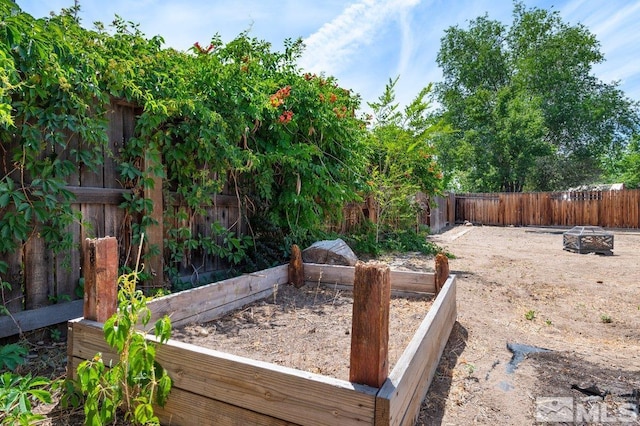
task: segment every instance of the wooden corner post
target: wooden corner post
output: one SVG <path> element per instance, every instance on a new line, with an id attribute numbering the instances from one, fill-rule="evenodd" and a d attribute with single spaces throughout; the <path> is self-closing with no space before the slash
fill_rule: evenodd
<path id="1" fill-rule="evenodd" d="M 301 251 L 298 245 L 293 244 L 291 248 L 291 255 L 290 262 L 288 268 L 288 277 L 289 283 L 293 285 L 297 288 L 301 288 L 304 284 L 304 268 L 302 256 Z"/>
<path id="2" fill-rule="evenodd" d="M 85 239 L 83 246 L 83 256 L 84 298 L 83 315 L 85 319 L 104 322 L 116 312 L 117 306 L 118 253 L 116 237 L 106 237 L 97 239 Z"/>
<path id="3" fill-rule="evenodd" d="M 435 277 L 434 275 L 435 292 L 436 296 L 437 296 L 447 280 L 450 272 L 449 268 L 448 259 L 446 255 L 442 253 L 438 253 L 435 258 Z"/>
<path id="4" fill-rule="evenodd" d="M 350 382 L 377 387 L 381 387 L 388 375 L 389 369 L 388 352 L 389 330 L 390 282 L 390 268 L 384 263 L 367 263 L 357 262 L 355 269 L 355 273 L 353 293 L 353 310 L 350 365 Z"/>

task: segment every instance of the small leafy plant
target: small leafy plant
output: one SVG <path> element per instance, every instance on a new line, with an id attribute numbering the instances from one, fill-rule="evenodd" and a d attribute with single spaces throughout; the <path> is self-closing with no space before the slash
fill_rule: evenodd
<path id="1" fill-rule="evenodd" d="M 119 409 L 124 411 L 124 419 L 138 425 L 160 424 L 154 413 L 153 404 L 164 406 L 171 388 L 172 382 L 166 371 L 156 360 L 156 343 L 149 342 L 136 328 L 139 323 L 145 328 L 150 320 L 151 314 L 146 305 L 148 300 L 141 290 L 137 290 L 138 267 L 131 273 L 119 276 L 118 307 L 117 312 L 104 323 L 104 333 L 106 342 L 119 353 L 119 361 L 113 365 L 106 365 L 100 352 L 93 359 L 82 362 L 78 367 L 78 385 L 85 398 L 84 409 L 87 425 L 102 425 L 114 422 Z M 153 332 L 160 345 L 170 339 L 171 329 L 170 318 L 166 316 L 156 321 Z"/>
<path id="2" fill-rule="evenodd" d="M 42 403 L 52 403 L 52 398 L 49 389 L 52 384 L 51 380 L 44 377 L 34 377 L 30 374 L 22 376 L 9 371 L 0 375 L 0 421 L 2 425 L 31 425 L 45 417 L 32 412 L 32 403 L 38 401 Z"/>
<path id="3" fill-rule="evenodd" d="M 49 404 L 52 400 L 51 389 L 57 385 L 57 381 L 52 381 L 44 377 L 34 377 L 30 374 L 23 376 L 13 372 L 16 368 L 25 363 L 25 358 L 28 352 L 25 346 L 14 343 L 0 347 L 0 394 L 0 425 L 31 425 L 44 418 L 44 416 L 33 413 L 33 404 L 39 402 Z"/>
<path id="4" fill-rule="evenodd" d="M 536 318 L 536 313 L 534 310 L 530 310 L 525 313 L 525 318 L 530 321 Z"/>
<path id="5" fill-rule="evenodd" d="M 0 347 L 0 371 L 7 369 L 10 370 L 14 370 L 18 366 L 24 364 L 25 358 L 28 353 L 27 348 L 20 344 L 14 343 L 12 344 L 8 344 Z"/>
<path id="6" fill-rule="evenodd" d="M 612 319 L 610 315 L 606 314 L 602 314 L 600 318 L 602 323 L 609 324 L 607 323 L 612 323 Z"/>

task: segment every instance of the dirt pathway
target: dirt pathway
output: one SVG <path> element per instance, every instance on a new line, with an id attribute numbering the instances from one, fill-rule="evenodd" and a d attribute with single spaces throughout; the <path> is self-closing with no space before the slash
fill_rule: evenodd
<path id="1" fill-rule="evenodd" d="M 614 232 L 614 256 L 578 254 L 562 250 L 562 231 L 554 229 L 476 227 L 456 227 L 431 239 L 457 256 L 449 262 L 452 270 L 458 277 L 458 322 L 446 348 L 433 384 L 423 406 L 418 424 L 460 425 L 465 424 L 517 425 L 538 424 L 542 420 L 574 420 L 579 423 L 640 424 L 639 406 L 640 392 L 640 233 Z M 509 365 L 513 355 L 507 344 L 523 344 L 551 350 L 528 356 L 515 367 Z"/>

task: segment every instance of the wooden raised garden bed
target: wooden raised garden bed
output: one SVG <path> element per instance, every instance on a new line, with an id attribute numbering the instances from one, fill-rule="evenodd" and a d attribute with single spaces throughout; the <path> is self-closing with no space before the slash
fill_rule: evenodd
<path id="1" fill-rule="evenodd" d="M 171 339 L 157 349 L 157 359 L 173 379 L 173 386 L 166 406 L 156 410 L 163 424 L 170 425 L 350 425 L 354 424 L 387 425 L 412 425 L 432 380 L 441 355 L 456 319 L 456 281 L 454 275 L 449 275 L 414 336 L 381 386 L 373 387 L 238 356 Z M 270 296 L 278 286 L 289 283 L 288 264 L 159 298 L 149 303 L 154 319 L 168 313 L 174 326 L 211 321 L 247 304 Z M 101 351 L 106 364 L 117 356 L 104 340 L 102 323 L 80 318 L 69 322 L 68 347 L 68 372 L 73 376 L 79 363 Z M 304 264 L 304 278 L 306 283 L 353 287 L 355 267 L 312 264 Z M 431 273 L 390 271 L 391 292 L 435 293 L 435 275 Z"/>

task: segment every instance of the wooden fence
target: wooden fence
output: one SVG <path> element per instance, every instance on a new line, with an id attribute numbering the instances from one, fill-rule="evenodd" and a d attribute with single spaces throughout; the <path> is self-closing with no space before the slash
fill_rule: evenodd
<path id="1" fill-rule="evenodd" d="M 72 207 L 82 214 L 82 223 L 75 223 L 67 229 L 73 238 L 74 249 L 56 254 L 46 248 L 44 241 L 35 231 L 25 243 L 14 253 L 0 254 L 0 261 L 5 261 L 9 266 L 8 272 L 1 278 L 11 284 L 11 289 L 2 289 L 2 302 L 11 315 L 0 317 L 0 338 L 14 334 L 19 331 L 26 331 L 65 321 L 82 315 L 81 267 L 82 263 L 82 242 L 87 238 L 116 237 L 118 242 L 120 266 L 136 255 L 136 250 L 131 241 L 131 227 L 139 218 L 129 216 L 119 205 L 124 201 L 123 195 L 130 191 L 122 187 L 115 156 L 134 134 L 136 115 L 140 112 L 134 105 L 113 100 L 108 113 L 108 145 L 103 151 L 104 163 L 96 172 L 79 166 L 77 172 L 68 179 L 66 188 L 76 196 Z M 217 220 L 223 227 L 240 233 L 244 230 L 236 197 L 220 194 L 214 207 L 208 208 L 206 215 L 193 217 L 189 224 L 192 235 L 210 236 L 210 224 Z M 145 193 L 145 197 L 152 199 L 156 207 L 150 214 L 159 224 L 147 229 L 146 241 L 159 249 L 159 254 L 164 252 L 163 241 L 169 228 L 180 225 L 169 219 L 177 206 L 168 204 L 163 198 L 162 182 L 158 180 L 153 189 Z M 179 269 L 190 279 L 194 271 L 199 277 L 222 267 L 221 262 L 204 253 L 190 252 Z M 144 268 L 153 274 L 152 287 L 164 286 L 163 255 L 148 259 Z M 58 158 L 67 158 L 69 149 L 57 151 Z M 77 140 L 71 139 L 69 148 L 78 144 Z"/>
<path id="2" fill-rule="evenodd" d="M 560 226 L 569 227 L 583 225 L 601 226 L 607 228 L 640 228 L 640 189 L 630 190 L 594 191 L 525 193 L 497 193 L 455 194 L 455 223 L 462 223 L 466 221 L 476 224 L 504 226 Z"/>
<path id="3" fill-rule="evenodd" d="M 131 240 L 131 227 L 138 218 L 129 216 L 119 206 L 128 190 L 121 185 L 114 156 L 133 136 L 138 109 L 133 105 L 113 100 L 108 115 L 108 145 L 103 153 L 104 164 L 97 172 L 78 166 L 77 172 L 69 178 L 66 188 L 77 196 L 72 207 L 82 214 L 82 222 L 71 225 L 68 231 L 73 237 L 74 249 L 56 254 L 47 248 L 36 230 L 17 252 L 0 255 L 0 259 L 9 265 L 8 272 L 1 277 L 13 287 L 1 289 L 2 302 L 9 312 L 10 316 L 0 316 L 0 338 L 14 334 L 16 329 L 26 331 L 63 321 L 81 315 L 82 305 L 80 288 L 82 257 L 81 245 L 85 238 L 117 237 L 121 266 L 136 253 Z M 610 228 L 640 228 L 639 206 L 640 202 L 640 190 L 567 192 L 545 193 L 458 194 L 435 198 L 416 223 L 430 225 L 432 232 L 438 232 L 449 225 L 466 221 L 488 225 L 528 225 L 551 226 L 597 225 Z M 238 235 L 246 232 L 236 197 L 223 190 L 205 215 L 190 218 L 188 225 L 193 236 L 211 237 L 211 224 L 217 222 Z M 146 241 L 164 253 L 163 242 L 168 230 L 185 224 L 176 222 L 174 211 L 179 207 L 163 199 L 162 182 L 158 179 L 154 186 L 144 194 L 156 206 L 150 214 L 159 224 L 148 228 Z M 223 267 L 221 261 L 205 253 L 189 252 L 180 266 L 180 272 L 189 280 L 200 278 Z M 347 231 L 366 219 L 376 222 L 375 202 L 369 198 L 364 204 L 346 206 L 345 220 L 337 229 Z M 164 283 L 164 256 L 160 255 L 147 260 L 145 267 L 153 276 L 152 287 L 162 287 Z M 68 158 L 70 148 L 56 153 L 60 159 Z M 69 148 L 77 146 L 79 141 L 71 139 Z"/>

